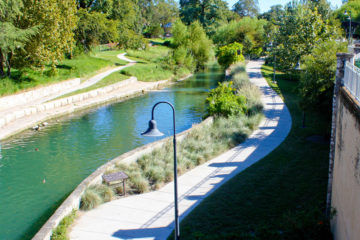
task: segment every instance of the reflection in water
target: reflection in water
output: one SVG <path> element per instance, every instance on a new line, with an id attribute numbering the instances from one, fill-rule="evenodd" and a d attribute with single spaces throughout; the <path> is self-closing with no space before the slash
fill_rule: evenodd
<path id="1" fill-rule="evenodd" d="M 0 239 L 30 239 L 33 235 L 43 224 L 61 202 L 80 182 L 97 168 L 108 161 L 123 153 L 154 140 L 140 136 L 147 126 L 153 104 L 159 101 L 169 101 L 175 106 L 177 119 L 176 118 L 177 133 L 187 129 L 194 123 L 200 122 L 206 108 L 204 101 L 207 91 L 214 86 L 222 76 L 216 69 L 205 73 L 197 74 L 192 78 L 177 84 L 163 91 L 156 91 L 123 102 L 97 108 L 81 114 L 74 114 L 57 121 L 50 122 L 49 126 L 38 132 L 26 131 L 11 140 L 2 143 L 0 151 Z M 172 123 L 172 113 L 170 108 L 165 105 L 160 105 L 156 110 L 155 116 L 161 131 L 167 135 L 171 135 Z"/>

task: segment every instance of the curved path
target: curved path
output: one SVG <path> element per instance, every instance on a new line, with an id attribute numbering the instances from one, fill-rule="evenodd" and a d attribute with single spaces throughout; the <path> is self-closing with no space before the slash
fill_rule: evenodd
<path id="1" fill-rule="evenodd" d="M 181 220 L 197 205 L 206 197 L 228 180 L 251 165 L 264 157 L 276 148 L 287 136 L 291 128 L 291 117 L 287 108 L 280 97 L 270 88 L 261 74 L 261 66 L 264 61 L 250 61 L 246 68 L 251 81 L 261 89 L 265 118 L 261 123 L 258 130 L 254 131 L 248 139 L 243 143 L 208 162 L 180 176 L 178 180 L 179 190 L 179 214 Z M 159 240 L 166 239 L 174 228 L 173 187 L 172 181 L 157 191 L 127 197 L 104 204 L 93 210 L 81 214 L 71 230 L 70 238 L 74 240 L 117 239 L 154 239 Z"/>

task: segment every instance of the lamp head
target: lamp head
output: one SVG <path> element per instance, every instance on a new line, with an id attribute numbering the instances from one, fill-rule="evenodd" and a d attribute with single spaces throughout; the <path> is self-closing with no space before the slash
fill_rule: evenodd
<path id="1" fill-rule="evenodd" d="M 149 122 L 149 126 L 147 130 L 145 132 L 141 133 L 141 135 L 149 137 L 156 137 L 163 136 L 164 134 L 158 130 L 156 121 L 154 120 L 150 120 Z"/>

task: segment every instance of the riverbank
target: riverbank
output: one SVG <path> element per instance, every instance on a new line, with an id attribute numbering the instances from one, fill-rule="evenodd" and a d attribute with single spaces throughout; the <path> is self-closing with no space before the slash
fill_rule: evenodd
<path id="1" fill-rule="evenodd" d="M 63 83 L 52 86 L 44 87 L 28 93 L 0 98 L 4 102 L 3 106 L 0 110 L 2 117 L 0 117 L 0 140 L 3 140 L 30 128 L 40 129 L 44 122 L 61 116 L 103 104 L 118 101 L 122 101 L 132 97 L 137 96 L 151 90 L 158 89 L 163 87 L 169 85 L 171 79 L 154 82 L 144 82 L 138 81 L 136 77 L 130 77 L 130 78 L 111 85 L 82 93 L 76 94 L 70 94 L 75 93 L 82 89 L 86 89 L 94 85 L 106 77 L 123 69 L 135 65 L 136 61 L 126 58 L 124 54 L 118 54 L 117 58 L 124 61 L 129 61 L 128 65 L 115 68 L 108 70 L 93 77 L 84 83 L 80 83 L 80 79 L 71 80 Z M 189 75 L 176 81 L 182 81 L 192 76 L 192 74 Z"/>

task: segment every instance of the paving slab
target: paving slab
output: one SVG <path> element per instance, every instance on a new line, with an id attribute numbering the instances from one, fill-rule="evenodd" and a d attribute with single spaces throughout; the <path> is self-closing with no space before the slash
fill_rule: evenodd
<path id="1" fill-rule="evenodd" d="M 246 69 L 251 81 L 261 89 L 264 106 L 264 119 L 257 130 L 253 132 L 247 140 L 241 144 L 211 160 L 189 171 L 178 178 L 179 192 L 179 215 L 181 220 L 205 198 L 227 181 L 274 150 L 287 136 L 291 128 L 291 116 L 283 101 L 269 86 L 261 74 L 261 67 L 263 60 L 249 62 Z M 174 228 L 173 181 L 154 192 L 122 198 L 105 204 L 96 209 L 84 213 L 77 220 L 70 233 L 70 239 L 77 240 L 102 239 L 100 240 L 115 239 L 152 239 L 161 240 L 167 238 Z M 117 214 L 120 210 L 124 214 Z"/>

